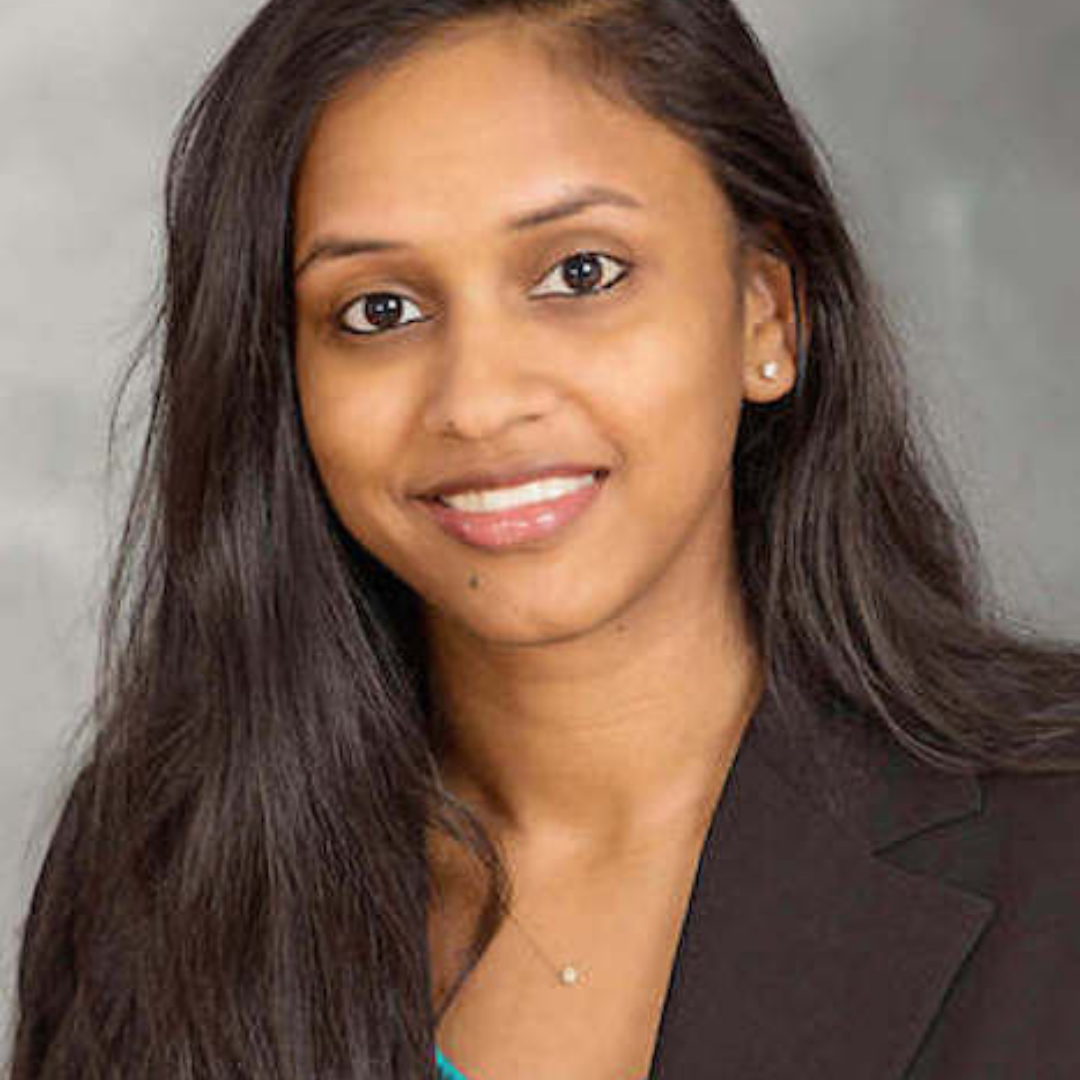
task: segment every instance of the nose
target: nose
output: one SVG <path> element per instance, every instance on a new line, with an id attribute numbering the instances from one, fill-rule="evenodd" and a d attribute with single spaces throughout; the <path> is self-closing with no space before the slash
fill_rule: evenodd
<path id="1" fill-rule="evenodd" d="M 473 305 L 472 313 L 448 322 L 440 353 L 432 368 L 431 383 L 424 408 L 423 425 L 426 432 L 437 437 L 451 431 L 459 438 L 474 441 L 496 441 L 502 432 L 522 420 L 536 419 L 553 410 L 558 394 L 550 378 L 552 364 L 547 372 L 530 354 L 526 336 L 510 317 L 493 314 L 490 306 Z"/>

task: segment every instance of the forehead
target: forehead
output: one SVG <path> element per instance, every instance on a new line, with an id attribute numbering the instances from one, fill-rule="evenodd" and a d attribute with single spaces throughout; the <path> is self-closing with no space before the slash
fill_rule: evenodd
<path id="1" fill-rule="evenodd" d="M 446 43 L 424 46 L 377 76 L 355 78 L 323 109 L 311 135 L 296 188 L 297 238 L 362 225 L 380 233 L 419 237 L 495 231 L 508 218 L 542 204 L 568 186 L 600 184 L 626 191 L 669 226 L 727 222 L 728 209 L 699 149 L 647 113 L 604 97 L 586 83 L 554 69 L 540 47 L 525 35 L 489 29 Z"/>

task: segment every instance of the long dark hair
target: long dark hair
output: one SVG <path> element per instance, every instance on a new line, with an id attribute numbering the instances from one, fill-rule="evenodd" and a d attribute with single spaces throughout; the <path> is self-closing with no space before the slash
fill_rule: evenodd
<path id="1" fill-rule="evenodd" d="M 736 534 L 742 582 L 772 695 L 795 716 L 835 701 L 937 769 L 1045 772 L 1080 768 L 1080 649 L 1009 622 L 989 588 L 975 536 L 906 377 L 884 309 L 853 248 L 807 126 L 785 101 L 757 39 L 727 0 L 271 0 L 228 51 L 183 117 L 167 181 L 167 264 L 158 318 L 115 403 L 110 448 L 126 386 L 141 363 L 152 365 L 151 407 L 131 503 L 107 594 L 96 697 L 84 720 L 92 740 L 70 789 L 32 899 L 20 955 L 12 1080 L 413 1078 L 432 1075 L 434 1025 L 498 928 L 508 883 L 494 842 L 438 781 L 439 715 L 428 684 L 418 598 L 347 535 L 330 506 L 306 444 L 294 385 L 291 196 L 299 163 L 317 111 L 349 77 L 396 62 L 418 44 L 450 39 L 486 16 L 526 19 L 559 70 L 616 100 L 645 109 L 702 148 L 747 237 L 789 262 L 802 304 L 799 384 L 777 405 L 745 405 L 736 451 Z M 467 957 L 440 1008 L 433 1000 L 425 921 L 433 893 L 425 837 L 432 828 L 464 847 L 488 874 L 489 892 Z"/>

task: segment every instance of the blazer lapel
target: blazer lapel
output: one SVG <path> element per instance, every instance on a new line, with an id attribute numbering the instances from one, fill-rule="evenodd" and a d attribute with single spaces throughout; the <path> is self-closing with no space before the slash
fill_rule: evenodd
<path id="1" fill-rule="evenodd" d="M 953 980 L 993 916 L 994 902 L 929 877 L 916 876 L 891 865 L 879 853 L 916 833 L 980 812 L 982 792 L 978 778 L 932 771 L 894 744 L 861 742 L 842 733 L 858 730 L 838 716 L 798 726 L 767 698 L 745 732 L 703 847 L 669 982 L 649 1080 L 802 1080 L 850 1078 L 861 1080 L 898 1080 L 910 1065 Z M 809 739 L 833 738 L 833 751 L 816 757 L 784 735 L 784 727 Z M 829 791 L 842 810 L 825 808 Z"/>

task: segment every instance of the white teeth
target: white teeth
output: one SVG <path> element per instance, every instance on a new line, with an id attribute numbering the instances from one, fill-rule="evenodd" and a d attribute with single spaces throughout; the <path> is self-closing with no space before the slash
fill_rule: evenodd
<path id="1" fill-rule="evenodd" d="M 477 513 L 493 512 L 558 498 L 582 489 L 596 482 L 595 473 L 581 476 L 552 478 L 525 484 L 516 487 L 472 492 L 440 497 L 440 501 L 458 510 Z"/>

